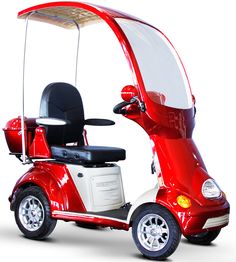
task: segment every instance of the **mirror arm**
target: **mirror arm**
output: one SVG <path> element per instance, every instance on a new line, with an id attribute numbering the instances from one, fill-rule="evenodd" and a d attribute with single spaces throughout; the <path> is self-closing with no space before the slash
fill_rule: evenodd
<path id="1" fill-rule="evenodd" d="M 138 96 L 133 97 L 130 101 L 131 105 L 132 104 L 137 101 L 140 109 L 142 111 L 140 112 L 145 112 L 146 111 L 146 107 L 144 102 L 139 99 Z"/>

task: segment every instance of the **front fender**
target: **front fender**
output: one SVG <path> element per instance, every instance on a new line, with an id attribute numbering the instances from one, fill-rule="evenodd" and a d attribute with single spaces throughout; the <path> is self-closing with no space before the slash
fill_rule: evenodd
<path id="1" fill-rule="evenodd" d="M 66 165 L 62 164 L 45 162 L 41 162 L 35 162 L 33 167 L 18 180 L 9 199 L 10 200 L 12 209 L 14 209 L 14 206 L 17 193 L 23 189 L 31 185 L 35 185 L 41 188 L 49 201 L 52 213 L 54 210 L 67 211 L 84 212 L 86 211 L 81 199 L 73 183 L 68 170 L 67 171 Z"/>
<path id="2" fill-rule="evenodd" d="M 159 185 L 157 184 L 155 187 L 147 191 L 139 197 L 131 207 L 129 211 L 127 219 L 127 223 L 131 224 L 130 223 L 132 219 L 132 216 L 135 215 L 136 211 L 138 211 L 139 208 L 144 205 L 152 203 L 156 203 L 156 197 L 159 189 Z"/>
<path id="3" fill-rule="evenodd" d="M 156 203 L 162 205 L 170 211 L 177 221 L 180 227 L 182 232 L 185 236 L 188 235 L 192 235 L 204 232 L 208 230 L 212 230 L 212 228 L 209 229 L 204 227 L 204 226 L 208 219 L 223 218 L 224 216 L 229 214 L 229 205 L 227 201 L 223 195 L 221 199 L 211 200 L 212 201 L 211 205 L 201 205 L 202 203 L 194 199 L 189 195 L 186 196 L 191 199 L 191 205 L 188 209 L 183 208 L 177 204 L 177 199 L 178 195 L 186 194 L 185 192 L 181 192 L 171 189 L 164 188 L 159 190 L 157 196 Z M 228 224 L 223 222 L 216 225 L 216 229 L 222 228 Z"/>

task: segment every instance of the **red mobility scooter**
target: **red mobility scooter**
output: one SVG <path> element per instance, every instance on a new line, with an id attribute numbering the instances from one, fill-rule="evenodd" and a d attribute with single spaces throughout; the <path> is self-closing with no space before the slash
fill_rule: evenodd
<path id="1" fill-rule="evenodd" d="M 11 154 L 16 156 L 25 164 L 33 165 L 17 182 L 10 197 L 11 210 L 15 212 L 16 223 L 26 237 L 32 239 L 43 239 L 52 232 L 58 219 L 62 220 L 127 230 L 131 227 L 134 241 L 138 249 L 145 257 L 158 260 L 165 259 L 173 253 L 180 242 L 181 233 L 193 244 L 209 244 L 219 235 L 221 228 L 227 226 L 229 219 L 229 205 L 224 194 L 214 180 L 209 175 L 192 137 L 195 115 L 195 100 L 191 92 L 186 72 L 178 55 L 170 42 L 162 32 L 142 20 L 115 10 L 93 5 L 75 2 L 55 2 L 35 6 L 19 12 L 18 17 L 25 18 L 27 23 L 29 19 L 53 24 L 66 28 L 77 28 L 102 21 L 106 23 L 114 33 L 124 52 L 133 76 L 133 84 L 125 86 L 121 91 L 122 102 L 114 106 L 113 111 L 135 122 L 145 130 L 151 141 L 153 154 L 152 171 L 158 177 L 156 186 L 143 194 L 132 204 L 125 202 L 120 168 L 116 162 L 125 160 L 126 151 L 121 148 L 88 145 L 84 129 L 85 125 L 114 125 L 113 121 L 105 119 L 84 119 L 83 103 L 78 89 L 71 84 L 59 82 L 49 83 L 42 93 L 39 118 L 26 118 L 23 113 L 21 117 L 10 120 L 4 129 L 6 138 Z"/>

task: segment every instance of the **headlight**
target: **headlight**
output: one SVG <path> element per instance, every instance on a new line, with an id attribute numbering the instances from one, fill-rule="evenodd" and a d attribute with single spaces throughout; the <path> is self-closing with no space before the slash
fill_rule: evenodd
<path id="1" fill-rule="evenodd" d="M 202 188 L 202 193 L 205 198 L 210 199 L 214 198 L 218 198 L 220 197 L 222 193 L 221 194 L 221 190 L 217 184 L 213 179 L 208 179 L 203 183 Z"/>

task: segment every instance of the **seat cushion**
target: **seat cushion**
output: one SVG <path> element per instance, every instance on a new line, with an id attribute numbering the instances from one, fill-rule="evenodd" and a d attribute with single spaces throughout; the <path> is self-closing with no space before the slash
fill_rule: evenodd
<path id="1" fill-rule="evenodd" d="M 79 163 L 96 164 L 108 162 L 116 162 L 120 160 L 125 160 L 126 154 L 125 150 L 120 148 L 113 147 L 93 146 L 53 146 L 51 147 L 52 157 L 58 160 L 66 162 Z"/>

